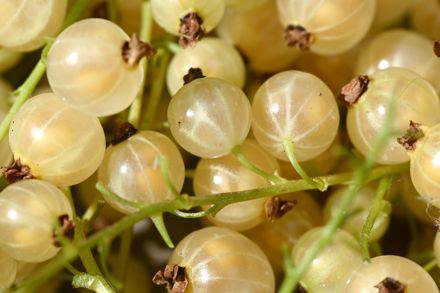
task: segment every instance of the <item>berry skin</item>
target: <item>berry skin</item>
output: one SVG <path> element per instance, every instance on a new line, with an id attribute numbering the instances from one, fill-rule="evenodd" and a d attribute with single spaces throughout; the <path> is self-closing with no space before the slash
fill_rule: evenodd
<path id="1" fill-rule="evenodd" d="M 366 262 L 354 272 L 353 276 L 345 291 L 348 293 L 374 293 L 378 292 L 378 285 L 387 278 L 390 278 L 398 282 L 405 287 L 404 291 L 400 291 L 398 292 L 413 293 L 423 292 L 430 293 L 438 293 L 439 291 L 432 277 L 420 266 L 409 259 L 393 255 L 382 255 L 371 259 L 371 262 Z"/>
<path id="2" fill-rule="evenodd" d="M 57 33 L 63 23 L 67 5 L 67 0 L 48 0 L 44 1 L 36 0 L 2 0 L 0 14 L 0 47 L 10 48 L 16 51 L 21 51 L 25 52 L 34 50 L 42 46 L 45 42 L 44 38 L 53 36 Z"/>
<path id="3" fill-rule="evenodd" d="M 0 73 L 6 72 L 7 71 L 14 66 L 21 60 L 22 54 L 18 52 L 14 51 L 4 48 L 0 48 Z"/>
<path id="4" fill-rule="evenodd" d="M 435 40 L 440 38 L 440 18 L 438 17 L 440 13 L 440 3 L 436 0 L 425 0 L 423 1 L 416 1 L 412 10 L 411 11 L 411 19 L 412 27 L 416 30 L 430 38 Z"/>
<path id="5" fill-rule="evenodd" d="M 408 12 L 414 5 L 416 1 L 410 0 L 381 0 L 377 1 L 376 8 L 376 12 L 372 27 L 373 29 L 380 30 L 386 28 L 391 25 L 395 24 L 401 20 Z"/>
<path id="6" fill-rule="evenodd" d="M 332 92 L 320 79 L 308 73 L 297 71 L 286 71 L 277 74 L 268 79 L 258 90 L 252 102 L 252 112 L 253 118 L 252 129 L 256 139 L 262 147 L 272 155 L 284 161 L 289 161 L 283 146 L 283 140 L 287 138 L 293 141 L 296 156 L 299 162 L 310 160 L 318 156 L 330 147 L 337 134 L 339 123 L 339 112 Z"/>
<path id="7" fill-rule="evenodd" d="M 29 166 L 33 176 L 50 182 L 59 186 L 70 186 L 82 182 L 95 172 L 103 159 L 105 148 L 105 138 L 103 129 L 97 118 L 85 114 L 65 104 L 53 93 L 39 95 L 32 98 L 25 103 L 13 119 L 9 133 L 9 142 L 15 160 L 19 160 L 23 164 Z"/>
<path id="8" fill-rule="evenodd" d="M 257 7 L 269 0 L 225 0 L 227 8 L 229 9 L 240 10 L 240 11 L 249 10 Z"/>
<path id="9" fill-rule="evenodd" d="M 440 103 L 436 91 L 429 83 L 416 73 L 402 68 L 389 68 L 384 70 L 378 71 L 369 77 L 370 80 L 367 91 L 349 108 L 347 116 L 347 128 L 350 139 L 354 146 L 362 155 L 367 156 L 372 149 L 379 134 L 382 130 L 391 104 L 393 105 L 395 114 L 391 126 L 392 135 L 376 160 L 377 163 L 389 165 L 403 163 L 409 160 L 409 156 L 404 147 L 397 142 L 397 137 L 400 137 L 407 130 L 409 122 L 412 120 L 427 126 L 432 126 L 440 122 Z"/>
<path id="10" fill-rule="evenodd" d="M 230 292 L 247 292 L 270 293 L 275 291 L 275 280 L 273 271 L 267 258 L 258 246 L 244 236 L 234 231 L 217 227 L 211 227 L 198 230 L 185 237 L 178 245 L 172 254 L 168 263 L 171 265 L 178 265 L 184 267 L 186 272 L 189 283 L 188 286 L 189 292 L 202 292 L 206 291 L 211 293 Z"/>
<path id="11" fill-rule="evenodd" d="M 184 84 L 184 77 L 191 68 L 200 68 L 204 76 L 219 78 L 229 82 L 240 88 L 244 86 L 246 76 L 245 65 L 238 51 L 233 46 L 222 40 L 217 38 L 204 38 L 192 47 L 187 48 L 178 52 L 171 61 L 167 71 L 167 84 L 170 95 L 174 95 Z"/>
<path id="12" fill-rule="evenodd" d="M 72 208 L 68 200 L 64 194 L 52 184 L 44 181 L 32 179 L 20 181 L 9 186 L 2 191 L 0 195 L 0 247 L 14 259 L 25 262 L 43 262 L 55 256 L 60 249 L 60 247 L 55 246 L 54 233 L 62 215 L 67 219 L 72 220 Z"/>
<path id="13" fill-rule="evenodd" d="M 286 30 L 285 38 L 289 45 L 294 46 L 298 46 L 304 50 L 308 50 L 321 55 L 333 55 L 342 53 L 352 48 L 361 41 L 368 31 L 374 18 L 376 1 L 374 0 L 282 0 L 277 0 L 279 16 Z"/>
<path id="14" fill-rule="evenodd" d="M 130 40 L 127 34 L 115 24 L 109 21 L 101 19 L 85 19 L 74 24 L 62 32 L 56 39 L 47 57 L 47 73 L 49 83 L 54 93 L 70 106 L 94 116 L 105 116 L 120 112 L 128 107 L 136 97 L 144 74 L 143 67 L 136 65 L 132 67 L 125 63 L 122 57 L 122 48 L 125 42 Z"/>
<path id="15" fill-rule="evenodd" d="M 213 159 L 204 159 L 200 160 L 197 166 L 193 182 L 195 195 L 198 196 L 214 196 L 219 193 L 234 192 L 248 190 L 270 186 L 269 182 L 259 175 L 246 168 L 237 160 L 233 154 Z M 213 217 L 208 219 L 216 225 L 239 231 L 247 230 L 256 226 L 265 220 L 265 203 L 268 198 L 262 198 L 249 201 L 231 204 L 222 209 Z M 241 149 L 246 158 L 262 170 L 272 174 L 279 170 L 277 160 L 268 154 L 253 140 L 247 140 L 242 144 Z"/>
<path id="16" fill-rule="evenodd" d="M 116 145 L 110 146 L 107 150 L 103 161 L 98 171 L 98 178 L 106 185 L 108 189 L 124 199 L 129 201 L 141 203 L 146 205 L 163 201 L 174 199 L 174 196 L 168 188 L 162 175 L 160 163 L 160 156 L 166 157 L 170 165 L 170 178 L 178 193 L 182 188 L 185 175 L 185 169 L 183 160 L 177 148 L 171 140 L 163 134 L 152 131 L 141 131 L 122 142 Z M 124 213 L 131 213 L 136 211 L 134 207 L 126 206 L 110 198 L 106 198 L 107 202 L 117 210 Z"/>
<path id="17" fill-rule="evenodd" d="M 5 290 L 11 286 L 15 280 L 17 272 L 17 261 L 16 261 L 10 256 L 6 253 L 0 249 L 0 290 Z"/>
<path id="18" fill-rule="evenodd" d="M 244 141 L 248 134 L 251 122 L 251 113 L 250 104 L 246 96 L 239 88 L 220 79 L 207 77 L 195 80 L 184 86 L 176 93 L 170 102 L 168 109 L 168 120 L 171 132 L 177 143 L 187 151 L 197 156 L 204 158 L 213 158 L 223 156 L 229 154 L 235 146 L 239 145 Z"/>

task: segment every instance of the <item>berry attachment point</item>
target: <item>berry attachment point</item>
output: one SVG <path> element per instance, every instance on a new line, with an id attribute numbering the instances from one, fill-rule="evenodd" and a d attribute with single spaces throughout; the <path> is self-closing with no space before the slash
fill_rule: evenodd
<path id="1" fill-rule="evenodd" d="M 265 206 L 265 211 L 266 219 L 272 222 L 282 217 L 283 216 L 293 208 L 297 203 L 296 199 L 291 201 L 289 200 L 284 200 L 277 196 L 275 196 L 266 201 Z"/>
<path id="2" fill-rule="evenodd" d="M 354 78 L 346 85 L 341 89 L 341 93 L 340 94 L 346 103 L 350 106 L 356 103 L 359 98 L 367 91 L 368 87 L 370 81 L 368 76 L 366 75 L 361 75 Z"/>
<path id="3" fill-rule="evenodd" d="M 11 184 L 21 180 L 31 179 L 36 178 L 31 174 L 31 170 L 29 166 L 21 163 L 20 159 L 16 159 L 11 166 L 2 168 L 2 171 L 7 181 Z"/>
<path id="4" fill-rule="evenodd" d="M 393 278 L 388 277 L 373 287 L 377 288 L 379 293 L 404 293 L 405 291 L 406 286 L 401 283 Z"/>
<path id="5" fill-rule="evenodd" d="M 153 283 L 157 285 L 165 285 L 168 290 L 173 293 L 183 293 L 188 285 L 188 277 L 187 279 L 185 268 L 177 265 L 167 265 L 164 269 L 157 272 L 153 278 Z"/>
<path id="6" fill-rule="evenodd" d="M 424 137 L 424 133 L 422 129 L 421 128 L 421 124 L 413 121 L 410 121 L 410 126 L 404 136 L 397 138 L 398 143 L 402 145 L 407 151 L 414 151 L 416 147 L 416 144 L 418 140 Z"/>
<path id="7" fill-rule="evenodd" d="M 206 77 L 205 76 L 200 68 L 195 68 L 191 67 L 188 71 L 188 73 L 183 77 L 184 85 L 185 85 L 191 82 L 196 79 L 202 78 Z"/>
<path id="8" fill-rule="evenodd" d="M 131 123 L 127 122 L 121 124 L 117 130 L 115 134 L 115 136 L 112 142 L 112 145 L 115 145 L 120 143 L 124 141 L 137 133 L 138 131 Z"/>
<path id="9" fill-rule="evenodd" d="M 440 40 L 436 40 L 435 42 L 434 40 L 434 52 L 437 57 L 440 57 Z"/>
<path id="10" fill-rule="evenodd" d="M 179 43 L 183 48 L 194 45 L 198 41 L 206 34 L 202 26 L 203 21 L 201 17 L 197 13 L 191 12 L 186 15 L 180 19 L 180 23 L 179 34 L 180 34 Z"/>
<path id="11" fill-rule="evenodd" d="M 137 34 L 133 34 L 131 40 L 124 42 L 122 49 L 122 57 L 125 63 L 132 67 L 136 66 L 140 61 L 143 57 L 150 58 L 156 53 L 156 50 L 147 43 L 141 41 Z"/>
<path id="12" fill-rule="evenodd" d="M 60 234 L 64 237 L 71 239 L 73 239 L 73 236 L 75 225 L 74 221 L 72 219 L 71 220 L 67 214 L 65 214 L 58 217 L 59 224 L 60 228 Z M 61 247 L 61 242 L 57 239 L 57 235 L 55 231 L 54 232 L 54 245 L 58 247 Z"/>
<path id="13" fill-rule="evenodd" d="M 312 34 L 308 32 L 307 31 L 304 27 L 297 25 L 288 25 L 285 30 L 284 33 L 284 39 L 287 45 L 290 46 L 294 46 L 302 50 L 303 51 L 308 51 L 314 40 L 314 38 Z"/>

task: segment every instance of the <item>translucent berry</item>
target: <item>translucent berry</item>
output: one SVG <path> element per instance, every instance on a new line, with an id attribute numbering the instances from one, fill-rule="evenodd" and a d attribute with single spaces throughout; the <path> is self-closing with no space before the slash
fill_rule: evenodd
<path id="1" fill-rule="evenodd" d="M 16 261 L 10 256 L 6 253 L 0 249 L 0 290 L 6 290 L 7 289 L 14 283 L 17 271 L 17 261 Z"/>

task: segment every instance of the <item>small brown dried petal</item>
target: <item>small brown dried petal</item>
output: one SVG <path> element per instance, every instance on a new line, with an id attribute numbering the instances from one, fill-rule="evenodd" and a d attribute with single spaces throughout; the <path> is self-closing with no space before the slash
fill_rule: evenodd
<path id="1" fill-rule="evenodd" d="M 186 15 L 180 19 L 179 35 L 180 33 L 179 44 L 184 48 L 194 45 L 198 41 L 206 34 L 202 26 L 203 20 L 197 13 L 191 12 Z"/>
<path id="2" fill-rule="evenodd" d="M 188 73 L 183 77 L 184 83 L 185 85 L 196 79 L 202 78 L 206 77 L 203 74 L 202 70 L 199 68 L 195 68 L 191 67 L 188 71 Z"/>
<path id="3" fill-rule="evenodd" d="M 435 42 L 434 40 L 434 52 L 437 57 L 440 57 L 440 40 L 436 40 Z"/>
<path id="4" fill-rule="evenodd" d="M 75 224 L 73 220 L 69 218 L 70 217 L 66 214 L 65 214 L 58 217 L 59 223 L 61 230 L 62 235 L 67 238 L 72 239 L 73 239 L 74 234 L 74 230 Z M 54 238 L 54 245 L 58 247 L 62 246 L 61 245 L 60 241 L 57 239 L 55 231 L 53 236 Z"/>
<path id="5" fill-rule="evenodd" d="M 284 33 L 284 41 L 285 39 L 287 45 L 290 46 L 295 46 L 304 51 L 308 51 L 314 40 L 314 38 L 312 34 L 308 32 L 307 31 L 304 27 L 297 25 L 288 25 L 285 30 Z"/>
<path id="6" fill-rule="evenodd" d="M 188 285 L 188 279 L 186 273 L 185 268 L 177 265 L 166 265 L 165 269 L 158 271 L 153 278 L 153 283 L 157 285 L 165 285 L 167 289 L 173 293 L 183 293 Z"/>
<path id="7" fill-rule="evenodd" d="M 417 123 L 413 121 L 410 121 L 410 126 L 404 136 L 397 138 L 398 143 L 402 145 L 407 151 L 414 151 L 416 147 L 416 144 L 418 140 L 424 137 L 424 133 L 422 129 L 421 128 L 421 124 Z"/>
<path id="8" fill-rule="evenodd" d="M 406 286 L 401 283 L 393 278 L 388 277 L 376 285 L 374 287 L 378 289 L 378 293 L 404 293 L 405 291 Z"/>
<path id="9" fill-rule="evenodd" d="M 359 98 L 363 95 L 363 93 L 367 91 L 369 82 L 370 81 L 367 75 L 361 75 L 359 76 L 354 78 L 346 85 L 341 89 L 341 95 L 344 99 L 350 106 L 356 103 Z"/>
<path id="10" fill-rule="evenodd" d="M 137 34 L 133 34 L 131 40 L 123 43 L 122 50 L 122 57 L 125 63 L 132 67 L 138 64 L 143 57 L 150 58 L 156 53 L 155 49 L 147 43 L 141 41 Z"/>
<path id="11" fill-rule="evenodd" d="M 295 200 L 284 200 L 277 196 L 275 196 L 266 201 L 265 206 L 265 213 L 266 217 L 269 221 L 273 221 L 279 218 L 280 218 L 289 211 L 296 205 L 297 201 Z"/>
<path id="12" fill-rule="evenodd" d="M 115 145 L 124 141 L 137 133 L 138 131 L 131 123 L 127 122 L 125 122 L 120 126 L 116 132 L 115 136 L 112 142 L 112 145 Z"/>
<path id="13" fill-rule="evenodd" d="M 303 286 L 299 285 L 298 285 L 294 292 L 295 293 L 307 293 L 307 291 Z"/>
<path id="14" fill-rule="evenodd" d="M 31 174 L 31 170 L 30 167 L 26 165 L 21 163 L 20 159 L 15 160 L 12 165 L 8 167 L 2 167 L 1 169 L 7 181 L 12 184 L 13 183 L 22 180 L 31 179 L 36 178 Z"/>

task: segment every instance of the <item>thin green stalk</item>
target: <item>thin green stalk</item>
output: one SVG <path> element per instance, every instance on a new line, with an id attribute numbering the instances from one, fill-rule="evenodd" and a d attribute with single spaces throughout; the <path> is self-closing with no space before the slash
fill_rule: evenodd
<path id="1" fill-rule="evenodd" d="M 107 0 L 108 5 L 107 6 L 107 11 L 109 20 L 115 23 L 117 23 L 118 19 L 118 4 L 116 0 Z"/>
<path id="2" fill-rule="evenodd" d="M 435 268 L 437 265 L 437 259 L 435 258 L 433 259 L 423 267 L 424 270 L 428 272 Z"/>
<path id="3" fill-rule="evenodd" d="M 153 123 L 159 102 L 162 96 L 162 92 L 164 87 L 164 83 L 165 79 L 167 66 L 169 62 L 170 56 L 169 52 L 161 48 L 159 48 L 156 54 L 153 58 L 152 64 L 153 64 L 154 75 L 155 77 L 152 83 L 148 99 L 146 110 L 146 114 L 144 120 L 142 124 L 142 128 L 149 128 Z"/>
<path id="4" fill-rule="evenodd" d="M 72 24 L 76 22 L 83 14 L 89 5 L 91 0 L 76 0 L 75 4 L 73 5 L 65 19 L 64 23 L 63 28 L 64 29 L 68 27 Z"/>
<path id="5" fill-rule="evenodd" d="M 181 50 L 182 52 L 182 47 L 180 47 L 177 43 L 169 41 L 168 40 L 165 44 L 165 46 L 171 53 L 176 54 L 180 52 Z"/>
<path id="6" fill-rule="evenodd" d="M 168 232 L 164 222 L 163 219 L 163 215 L 164 214 L 160 213 L 150 217 L 153 223 L 168 247 L 170 248 L 174 248 L 174 245 Z"/>
<path id="7" fill-rule="evenodd" d="M 364 261 L 369 261 L 370 259 L 369 244 L 371 231 L 372 231 L 376 218 L 378 217 L 384 206 L 384 198 L 390 187 L 392 182 L 392 177 L 385 177 L 380 180 L 379 185 L 371 207 L 368 215 L 363 227 L 361 234 L 360 240 L 360 244 Z"/>
<path id="8" fill-rule="evenodd" d="M 271 174 L 261 169 L 252 163 L 243 153 L 240 146 L 238 145 L 232 149 L 232 153 L 241 164 L 248 169 L 255 173 L 259 175 L 268 181 L 274 184 L 276 184 L 281 183 L 286 181 L 286 179 L 280 177 L 274 174 Z"/>
<path id="9" fill-rule="evenodd" d="M 111 272 L 108 266 L 108 257 L 110 253 L 111 250 L 112 240 L 108 240 L 110 241 L 103 241 L 101 242 L 97 245 L 97 249 L 99 253 L 99 262 L 102 268 L 102 270 L 106 280 L 108 280 L 112 286 L 118 290 L 118 292 L 122 290 L 123 288 L 123 283 L 116 278 Z"/>
<path id="10" fill-rule="evenodd" d="M 180 194 L 175 187 L 170 178 L 169 173 L 169 163 L 168 159 L 164 156 L 161 156 L 160 159 L 160 166 L 163 179 L 169 190 L 173 194 L 175 198 L 177 198 L 181 196 Z"/>
<path id="11" fill-rule="evenodd" d="M 128 121 L 137 128 L 139 128 L 141 121 L 142 117 L 142 107 L 144 96 L 144 90 L 147 77 L 148 69 L 148 60 L 144 57 L 140 62 L 140 66 L 142 66 L 144 71 L 144 75 L 140 86 L 139 91 L 135 99 L 130 107 L 128 115 Z M 139 37 L 141 41 L 149 43 L 151 40 L 152 29 L 153 23 L 151 10 L 151 6 L 149 1 L 144 1 L 142 4 L 142 8 L 141 15 L 142 13 L 141 23 L 141 27 Z"/>
<path id="12" fill-rule="evenodd" d="M 143 208 L 137 212 L 123 218 L 114 224 L 92 235 L 83 241 L 78 243 L 76 247 L 68 246 L 63 248 L 58 256 L 38 270 L 21 284 L 15 291 L 18 292 L 28 292 L 38 287 L 48 280 L 68 263 L 74 260 L 78 255 L 78 251 L 96 246 L 100 242 L 115 238 L 124 231 L 138 222 L 148 217 L 165 212 L 172 212 L 176 210 L 188 210 L 192 208 L 210 205 L 220 205 L 283 194 L 305 190 L 316 189 L 316 186 L 312 185 L 301 178 L 300 180 L 287 181 L 287 182 L 280 184 L 258 189 L 227 193 L 220 194 L 212 197 L 179 197 L 171 201 L 162 202 L 150 205 Z M 366 175 L 366 182 L 373 181 L 383 177 L 401 173 L 408 170 L 408 165 L 394 165 L 390 166 L 382 166 L 374 169 Z M 352 183 L 353 173 L 341 173 L 327 176 L 319 177 L 320 180 L 324 180 L 329 186 L 342 184 L 346 185 Z M 97 187 L 101 192 L 105 190 L 104 184 L 98 182 Z"/>
<path id="13" fill-rule="evenodd" d="M 90 248 L 86 249 L 84 249 L 79 252 L 79 256 L 83 265 L 86 270 L 90 275 L 99 276 L 103 277 L 103 275 L 100 270 L 98 266 L 92 253 Z M 75 225 L 74 238 L 75 243 L 83 242 L 86 238 L 84 230 L 84 224 L 81 219 L 77 218 Z"/>
<path id="14" fill-rule="evenodd" d="M 78 275 L 75 275 L 72 281 L 72 286 L 75 288 L 85 288 L 92 291 L 99 293 L 116 293 L 116 292 L 111 286 L 103 277 L 91 275 L 89 274 L 82 273 Z"/>
<path id="15" fill-rule="evenodd" d="M 130 227 L 122 233 L 120 238 L 121 240 L 118 257 L 117 266 L 116 276 L 121 280 L 125 280 L 129 261 L 131 249 L 131 245 L 133 236 L 133 232 L 132 227 Z"/>

